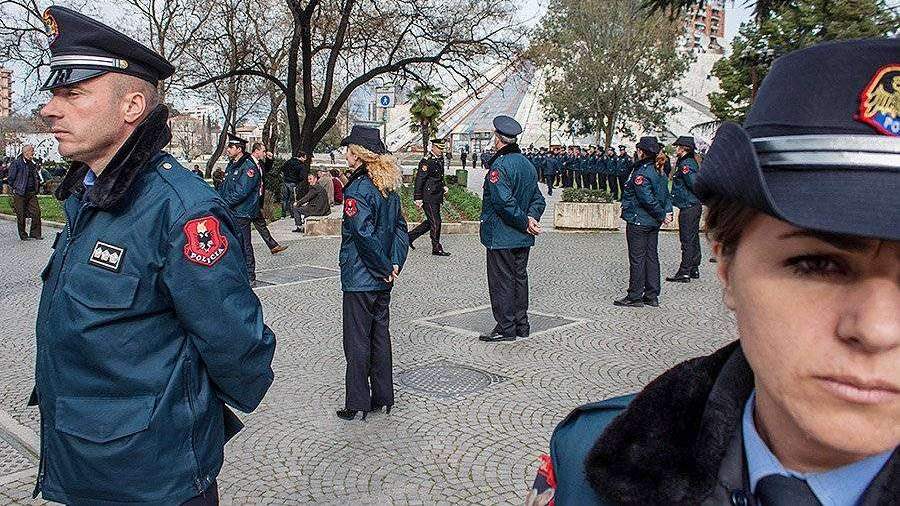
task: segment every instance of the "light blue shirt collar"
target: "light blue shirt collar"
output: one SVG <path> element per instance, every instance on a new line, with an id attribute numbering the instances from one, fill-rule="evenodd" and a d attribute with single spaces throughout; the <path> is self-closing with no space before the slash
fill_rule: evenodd
<path id="1" fill-rule="evenodd" d="M 755 493 L 756 484 L 764 477 L 774 474 L 804 479 L 823 506 L 856 506 L 871 482 L 887 462 L 894 450 L 890 450 L 849 465 L 819 473 L 801 473 L 785 469 L 758 434 L 753 417 L 755 395 L 754 391 L 745 405 L 742 422 L 744 450 L 747 462 L 751 493 Z"/>
<path id="2" fill-rule="evenodd" d="M 93 171 L 89 169 L 85 175 L 83 182 L 84 186 L 88 188 L 92 187 L 95 183 L 97 179 L 96 175 Z"/>

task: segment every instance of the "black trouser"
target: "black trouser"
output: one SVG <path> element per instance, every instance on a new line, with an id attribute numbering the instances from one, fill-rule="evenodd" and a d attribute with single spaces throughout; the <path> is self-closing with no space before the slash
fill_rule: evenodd
<path id="1" fill-rule="evenodd" d="M 42 232 L 41 213 L 39 203 L 35 192 L 28 192 L 24 195 L 13 195 L 13 207 L 17 220 L 18 233 L 21 239 L 26 239 L 29 235 L 26 234 L 26 218 L 31 219 L 30 233 L 30 237 L 35 238 L 41 237 Z"/>
<path id="2" fill-rule="evenodd" d="M 554 184 L 556 178 L 556 174 L 549 174 L 545 175 L 545 177 L 546 182 L 548 191 L 548 195 L 552 195 Z"/>
<path id="3" fill-rule="evenodd" d="M 496 328 L 504 337 L 513 337 L 517 334 L 527 335 L 530 331 L 527 313 L 528 305 L 528 280 L 527 267 L 530 248 L 524 247 L 511 249 L 487 249 L 487 273 L 489 293 L 493 315 L 497 324 Z"/>
<path id="4" fill-rule="evenodd" d="M 389 307 L 391 294 L 390 290 L 367 292 L 343 292 L 343 346 L 347 365 L 345 379 L 346 392 L 345 408 L 350 410 L 369 411 L 375 406 L 393 406 L 394 398 L 392 375 L 392 356 L 389 329 Z"/>
<path id="5" fill-rule="evenodd" d="M 441 225 L 442 225 L 440 212 L 441 202 L 429 202 L 425 201 L 422 206 L 426 217 L 426 219 L 411 231 L 409 233 L 409 241 L 413 242 L 425 233 L 429 231 L 432 244 L 432 252 L 439 252 L 444 251 L 440 242 Z"/>
<path id="6" fill-rule="evenodd" d="M 280 245 L 272 236 L 267 226 L 267 222 L 261 211 L 260 211 L 259 215 L 252 221 L 253 225 L 264 241 L 270 250 Z"/>
<path id="7" fill-rule="evenodd" d="M 626 223 L 626 237 L 629 260 L 629 279 L 628 298 L 632 300 L 639 300 L 643 298 L 657 298 L 660 293 L 660 269 L 658 253 L 658 240 L 659 228 Z"/>
<path id="8" fill-rule="evenodd" d="M 219 498 L 217 486 L 217 482 L 213 481 L 202 494 L 194 497 L 183 503 L 181 506 L 217 506 L 219 503 Z"/>
<path id="9" fill-rule="evenodd" d="M 680 210 L 678 219 L 679 225 L 679 235 L 681 246 L 682 257 L 680 266 L 677 274 L 682 274 L 687 275 L 699 267 L 701 260 L 701 253 L 699 233 L 699 225 L 702 212 L 702 205 L 696 204 L 695 206 Z"/>
<path id="10" fill-rule="evenodd" d="M 608 175 L 604 184 L 608 184 L 609 188 L 609 192 L 613 199 L 618 200 L 620 195 L 619 186 L 619 176 L 613 175 Z"/>
<path id="11" fill-rule="evenodd" d="M 255 258 L 251 240 L 251 219 L 238 217 L 234 219 L 240 234 L 241 247 L 245 258 L 245 262 L 250 280 L 251 282 L 256 280 L 255 267 Z"/>

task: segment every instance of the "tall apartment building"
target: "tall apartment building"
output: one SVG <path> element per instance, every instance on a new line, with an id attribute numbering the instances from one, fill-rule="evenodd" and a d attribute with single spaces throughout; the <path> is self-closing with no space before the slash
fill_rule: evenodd
<path id="1" fill-rule="evenodd" d="M 4 68 L 0 68 L 0 117 L 7 117 L 11 115 L 12 107 L 12 71 Z"/>
<path id="2" fill-rule="evenodd" d="M 697 53 L 707 53 L 724 54 L 724 49 L 721 43 L 725 36 L 725 0 L 708 0 L 702 7 L 694 9 L 685 19 L 685 48 Z"/>

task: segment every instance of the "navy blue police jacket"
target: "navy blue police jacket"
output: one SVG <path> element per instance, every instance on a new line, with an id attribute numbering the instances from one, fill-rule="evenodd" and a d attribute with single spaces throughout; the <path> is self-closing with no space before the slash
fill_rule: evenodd
<path id="1" fill-rule="evenodd" d="M 543 165 L 543 174 L 546 176 L 554 176 L 561 172 L 561 162 L 559 157 L 555 155 L 547 155 Z"/>
<path id="2" fill-rule="evenodd" d="M 529 216 L 539 221 L 545 209 L 545 201 L 538 187 L 536 173 L 530 162 L 519 152 L 519 148 L 513 143 L 499 150 L 488 163 L 488 169 L 483 187 L 483 199 L 480 230 L 480 240 L 487 249 L 510 249 L 534 246 L 535 238 L 527 232 Z"/>
<path id="3" fill-rule="evenodd" d="M 212 189 L 161 149 L 170 141 L 164 105 L 159 107 L 141 124 L 87 191 L 82 184 L 89 169 L 82 163 L 73 164 L 56 194 L 63 202 L 68 222 L 55 240 L 51 257 L 41 274 L 43 285 L 37 318 L 36 383 L 30 404 L 39 404 L 41 419 L 41 456 L 35 493 L 42 492 L 44 499 L 69 504 L 178 504 L 205 491 L 221 470 L 224 443 L 243 426 L 226 405 L 248 413 L 257 407 L 273 380 L 274 335 L 264 324 L 260 302 L 251 289 L 231 212 Z"/>
<path id="4" fill-rule="evenodd" d="M 621 218 L 628 223 L 659 228 L 667 214 L 672 212 L 672 205 L 668 187 L 668 178 L 656 171 L 652 158 L 641 162 L 635 166 L 625 185 L 621 205 Z"/>
<path id="5" fill-rule="evenodd" d="M 233 215 L 238 218 L 252 219 L 259 216 L 261 195 L 260 187 L 262 176 L 255 162 L 249 154 L 245 154 L 236 161 L 232 160 L 226 165 L 224 182 L 219 191 L 222 198 L 232 211 Z"/>
<path id="6" fill-rule="evenodd" d="M 680 209 L 686 209 L 698 205 L 700 201 L 693 191 L 693 186 L 698 173 L 699 167 L 696 161 L 693 157 L 681 157 L 676 163 L 675 169 L 672 178 L 672 201 L 674 206 Z"/>
<path id="7" fill-rule="evenodd" d="M 349 292 L 378 291 L 391 289 L 391 285 L 383 280 L 393 272 L 393 265 L 397 265 L 401 271 L 408 255 L 409 239 L 407 224 L 401 213 L 399 194 L 393 190 L 386 195 L 382 195 L 370 178 L 366 167 L 362 166 L 353 172 L 344 191 L 342 238 L 339 257 L 342 290 Z"/>

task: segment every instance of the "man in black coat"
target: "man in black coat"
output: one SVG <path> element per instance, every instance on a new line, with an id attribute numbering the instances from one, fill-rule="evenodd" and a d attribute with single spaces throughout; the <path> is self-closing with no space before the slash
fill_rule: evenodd
<path id="1" fill-rule="evenodd" d="M 415 179 L 414 197 L 416 205 L 424 211 L 426 219 L 409 233 L 410 246 L 414 240 L 429 231 L 432 243 L 432 255 L 441 256 L 450 256 L 450 253 L 444 251 L 440 241 L 441 223 L 441 216 L 440 209 L 447 189 L 444 185 L 444 174 L 443 153 L 445 145 L 443 141 L 434 139 L 431 143 L 431 155 L 421 160 Z"/>
<path id="2" fill-rule="evenodd" d="M 42 239 L 41 230 L 41 212 L 37 197 L 40 184 L 39 167 L 33 162 L 34 147 L 30 145 L 25 145 L 20 155 L 10 165 L 8 175 L 8 181 L 13 197 L 13 206 L 17 219 L 18 234 L 21 240 L 36 239 Z M 26 235 L 26 221 L 29 217 L 31 221 L 30 233 Z"/>

